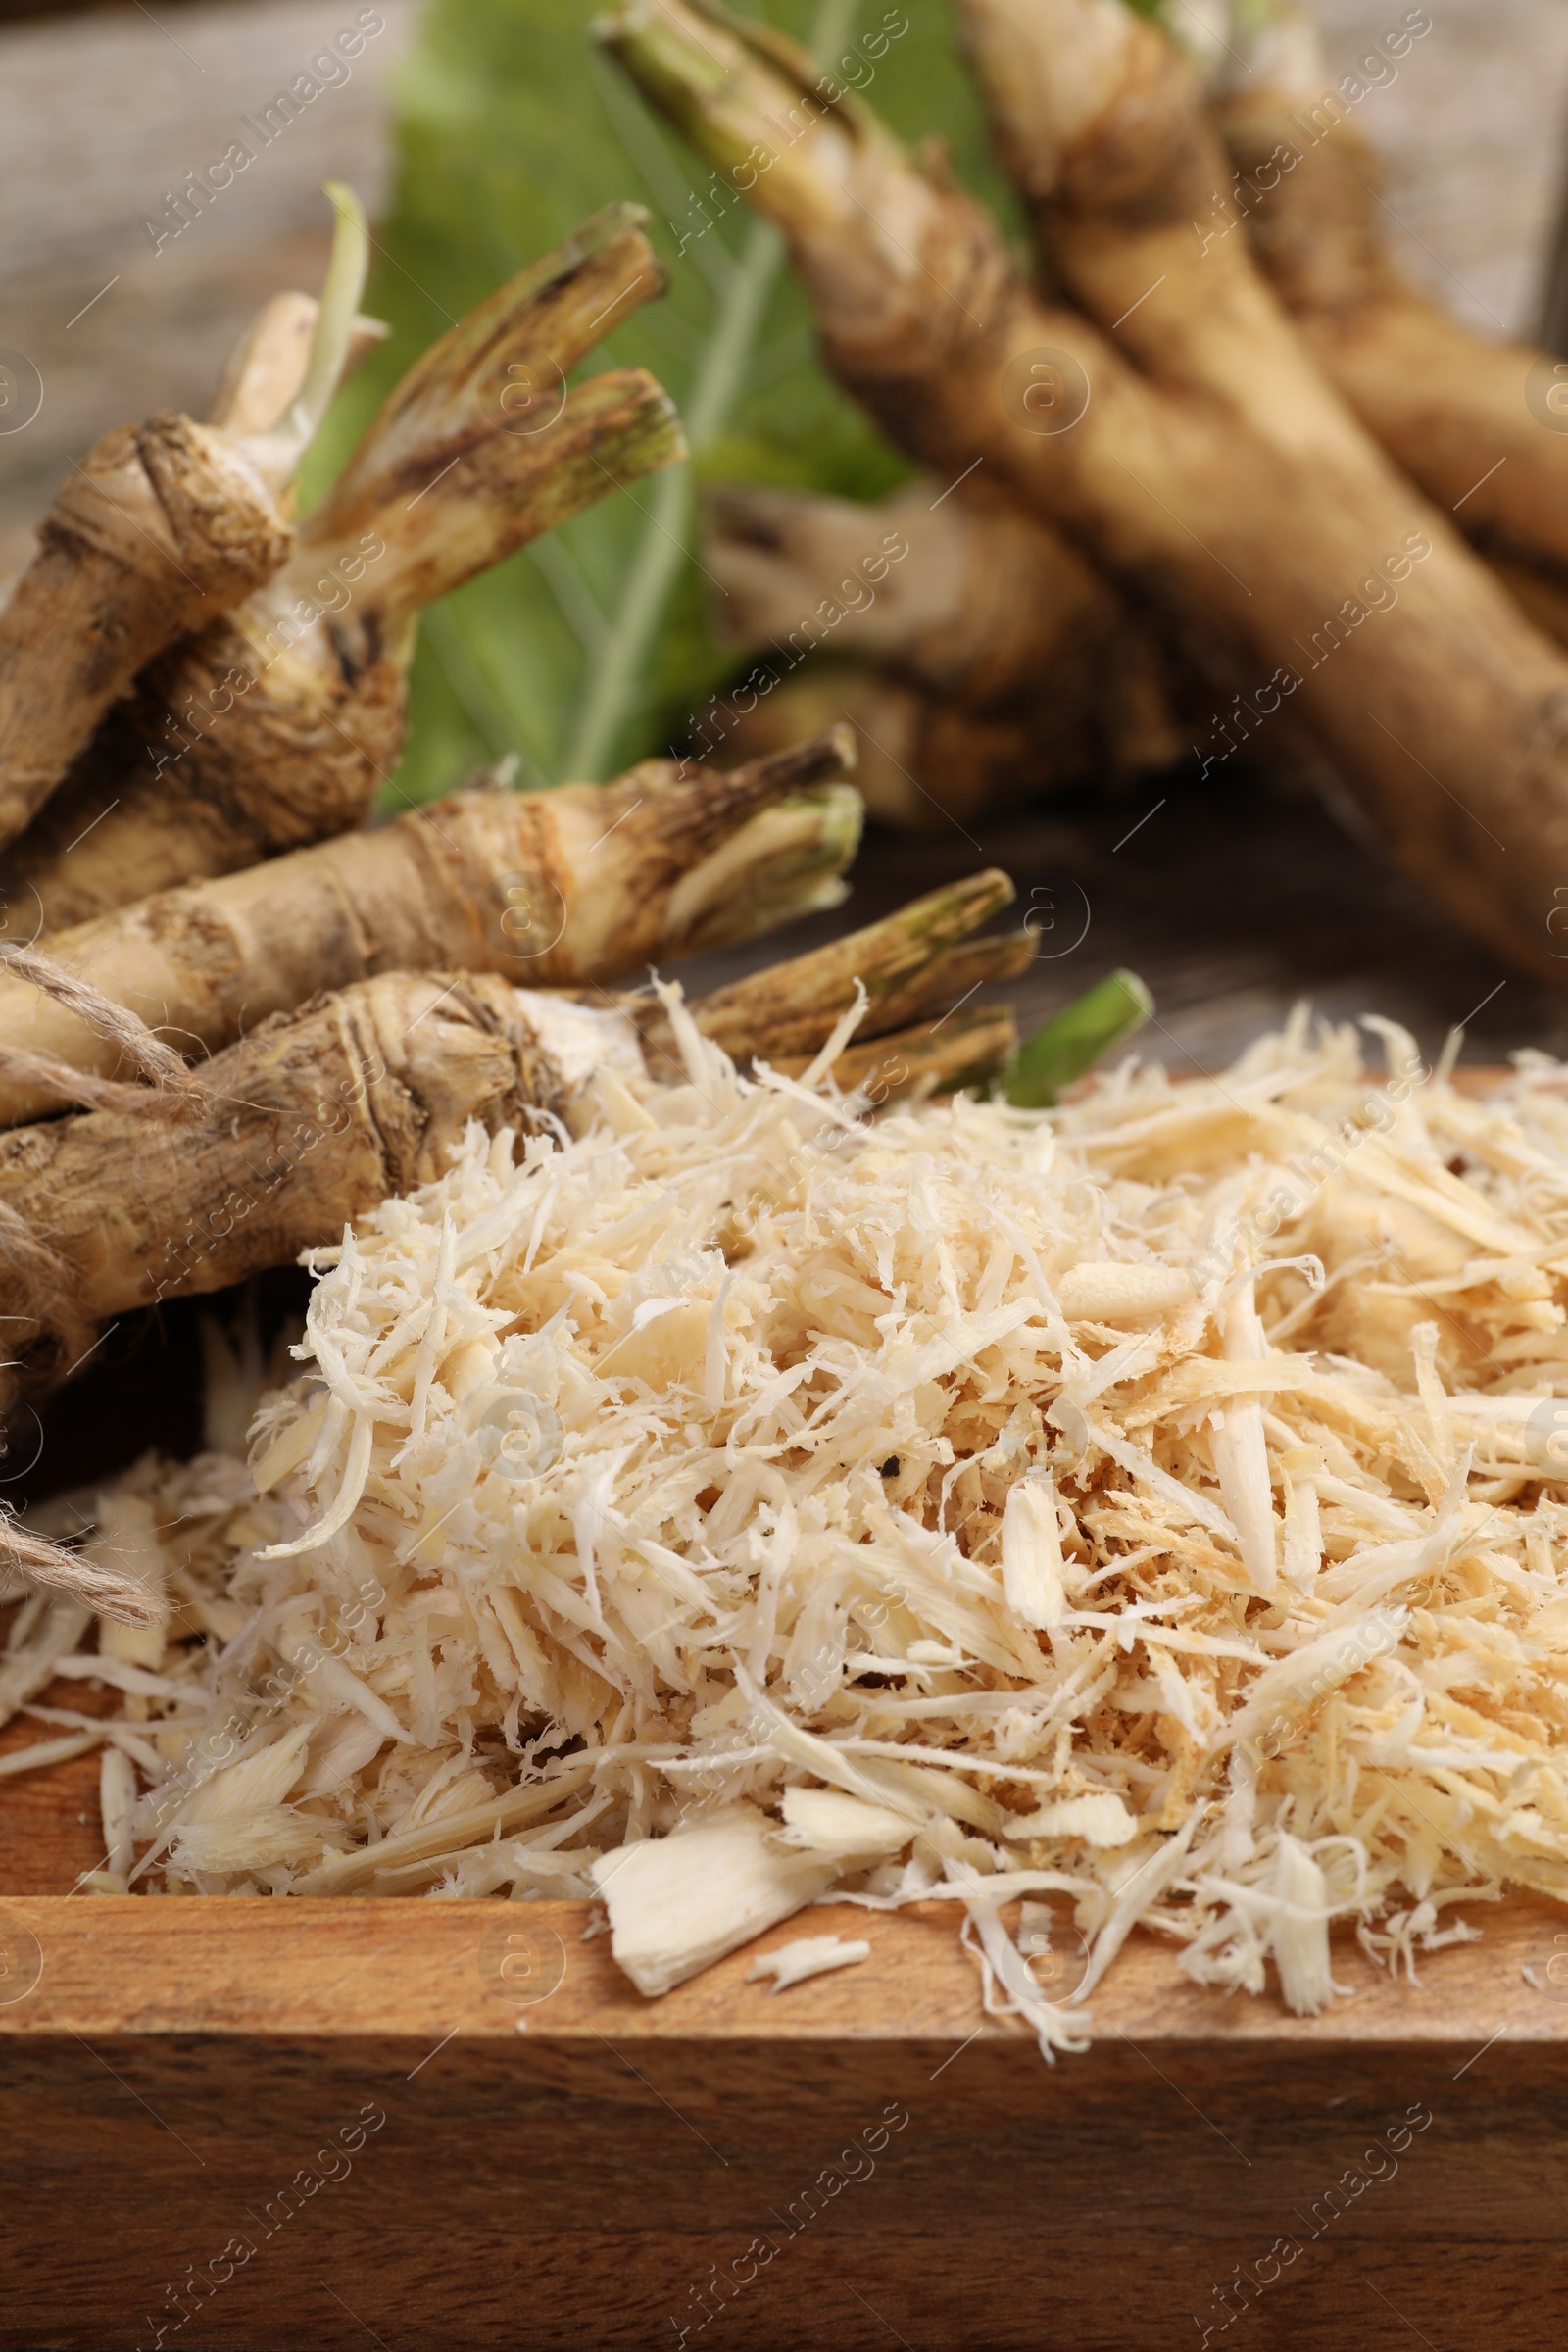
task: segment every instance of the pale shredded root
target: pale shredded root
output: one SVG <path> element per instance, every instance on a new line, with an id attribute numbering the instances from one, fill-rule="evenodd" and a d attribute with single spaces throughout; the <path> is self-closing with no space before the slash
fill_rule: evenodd
<path id="1" fill-rule="evenodd" d="M 128 1694 L 111 1738 L 140 1778 L 105 1774 L 122 1873 L 172 1890 L 604 1896 L 633 1975 L 661 1986 L 824 1892 L 882 1907 L 939 1895 L 966 1914 L 991 2007 L 1025 2016 L 1049 2053 L 1082 2035 L 1084 1999 L 1137 1922 L 1166 1934 L 1199 1983 L 1260 1989 L 1271 1957 L 1287 2002 L 1309 2014 L 1333 1997 L 1328 1924 L 1346 1918 L 1394 1965 L 1461 1933 L 1444 1909 L 1514 1886 L 1568 1896 L 1568 1470 L 1538 1405 L 1568 1391 L 1568 1069 L 1530 1054 L 1485 1102 L 1421 1074 L 1410 1039 L 1383 1023 L 1390 1086 L 1364 1075 L 1356 1036 L 1299 1015 L 1212 1083 L 1128 1066 L 1054 1113 L 959 1100 L 886 1111 L 765 1073 L 747 1081 L 678 1014 L 689 1083 L 666 1089 L 604 1080 L 594 1122 L 578 1140 L 467 1137 L 443 1179 L 379 1210 L 322 1261 L 297 1378 L 261 1406 L 249 1478 L 232 1456 L 141 1465 L 99 1504 L 100 1542 L 162 1564 L 164 1626 L 103 1631 L 100 1671 Z M 1054 1895 L 1079 1964 L 1044 1977 L 1000 1917 L 1004 1900 Z M 746 1886 L 705 1918 L 704 1871 L 617 1870 L 650 1838 L 677 1864 L 734 1849 Z M 669 1833 L 714 1832 L 687 1857 Z"/>

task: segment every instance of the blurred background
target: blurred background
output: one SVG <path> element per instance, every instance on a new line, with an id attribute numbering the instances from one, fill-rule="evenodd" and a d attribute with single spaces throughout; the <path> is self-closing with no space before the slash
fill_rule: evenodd
<path id="1" fill-rule="evenodd" d="M 425 615 L 398 798 L 425 799 L 512 753 L 523 786 L 612 773 L 643 753 L 689 745 L 703 708 L 751 659 L 718 635 L 697 486 L 753 483 L 872 501 L 894 491 L 908 469 L 816 368 L 808 324 L 770 232 L 740 208 L 701 203 L 703 173 L 648 117 L 588 37 L 592 10 L 574 0 L 159 0 L 107 7 L 0 10 L 0 344 L 35 368 L 43 398 L 30 421 L 0 434 L 0 570 L 17 570 L 68 463 L 108 426 L 167 406 L 203 414 L 229 343 L 267 294 L 320 282 L 330 235 L 322 179 L 347 178 L 369 207 L 377 240 L 368 303 L 393 333 L 341 399 L 312 460 L 306 494 L 320 489 L 388 384 L 449 322 L 607 200 L 648 203 L 672 288 L 603 345 L 594 365 L 641 362 L 673 393 L 696 442 L 693 467 L 608 500 Z M 1298 770 L 1197 778 L 1189 757 L 1152 779 L 1020 798 L 1017 775 L 992 805 L 915 808 L 915 829 L 872 828 L 845 909 L 691 975 L 694 985 L 793 949 L 981 862 L 1007 866 L 1040 926 L 1042 956 L 1016 993 L 1026 1026 L 1119 963 L 1139 969 L 1157 999 L 1152 1053 L 1213 1067 L 1303 995 L 1340 1015 L 1377 1008 L 1407 1021 L 1428 1048 L 1467 1021 L 1466 1054 L 1485 1061 L 1523 1042 L 1568 1049 L 1568 1016 L 1554 996 L 1500 966 L 1405 889 L 1338 803 Z M 1568 13 L 1559 0 L 1432 0 L 1433 29 L 1357 110 L 1357 125 L 1385 162 L 1388 239 L 1407 272 L 1482 332 L 1543 333 L 1568 153 Z M 870 96 L 903 134 L 944 136 L 959 172 L 1007 215 L 941 0 L 766 0 L 770 21 L 835 54 L 895 14 L 908 24 L 878 57 Z M 1324 0 L 1318 13 L 1336 75 L 1395 21 L 1390 0 Z M 249 122 L 274 124 L 250 168 L 216 199 L 179 209 L 180 188 Z M 310 68 L 349 25 L 365 35 L 357 57 Z M 1213 22 L 1206 0 L 1174 0 L 1173 21 Z M 843 674 L 826 667 L 816 715 L 830 715 Z"/>

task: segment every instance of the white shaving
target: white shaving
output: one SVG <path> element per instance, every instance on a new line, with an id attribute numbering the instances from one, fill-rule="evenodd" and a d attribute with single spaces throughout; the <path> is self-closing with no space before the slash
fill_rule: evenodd
<path id="1" fill-rule="evenodd" d="M 871 1945 L 864 1939 L 849 1941 L 831 1936 L 797 1938 L 759 1958 L 748 1972 L 748 1981 L 773 1980 L 771 1989 L 774 1994 L 817 1976 L 862 1962 L 870 1956 Z"/>

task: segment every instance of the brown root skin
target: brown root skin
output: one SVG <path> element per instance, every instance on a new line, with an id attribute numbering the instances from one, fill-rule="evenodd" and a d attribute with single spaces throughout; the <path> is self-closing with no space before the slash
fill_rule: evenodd
<path id="1" fill-rule="evenodd" d="M 1334 89 L 1312 20 L 1286 6 L 1244 45 L 1246 71 L 1214 108 L 1232 167 L 1195 220 L 1195 241 L 1213 251 L 1247 241 L 1320 366 L 1378 442 L 1481 544 L 1554 566 L 1568 566 L 1568 438 L 1555 431 L 1543 408 L 1551 363 L 1538 350 L 1471 331 L 1404 278 L 1388 253 L 1378 161 Z"/>
<path id="2" fill-rule="evenodd" d="M 158 655 L 126 698 L 116 702 L 0 870 L 0 894 L 13 903 L 12 927 L 42 920 L 41 894 L 48 890 L 56 924 L 73 922 L 199 871 L 221 871 L 234 862 L 229 837 L 247 828 L 220 772 L 214 772 L 214 792 L 157 794 L 158 760 L 176 761 L 188 738 L 179 723 L 195 703 L 207 709 L 215 693 L 234 698 L 246 653 L 242 616 L 210 624 Z M 363 681 L 355 698 L 361 755 L 346 776 L 340 772 L 354 742 L 335 734 L 284 688 L 258 715 L 250 755 L 268 774 L 287 780 L 303 755 L 319 765 L 322 822 L 337 808 L 345 825 L 363 814 L 365 760 L 390 770 L 403 736 L 402 667 Z M 314 296 L 286 291 L 264 305 L 231 351 L 215 396 L 208 428 L 235 440 L 269 429 L 301 389 L 319 307 Z M 357 321 L 341 375 L 345 379 L 388 331 L 380 322 L 364 317 Z M 115 802 L 114 820 L 65 867 L 63 858 Z M 270 837 L 265 825 L 255 832 L 254 856 L 266 855 Z M 277 494 L 280 514 L 292 509 L 292 487 Z M 225 651 L 234 658 L 227 670 L 212 664 Z"/>
<path id="3" fill-rule="evenodd" d="M 1037 236 L 1088 312 L 1106 321 L 1134 302 L 1118 335 L 1165 384 L 1208 384 L 1281 444 L 1336 443 L 1336 426 L 1295 355 L 1280 305 L 1331 385 L 1388 456 L 1486 553 L 1511 559 L 1504 576 L 1538 621 L 1552 610 L 1517 569 L 1521 559 L 1568 585 L 1568 435 L 1551 429 L 1541 410 L 1550 361 L 1537 349 L 1477 335 L 1405 280 L 1389 258 L 1378 210 L 1379 164 L 1350 120 L 1331 121 L 1321 97 L 1331 80 L 1326 66 L 1309 69 L 1294 103 L 1258 70 L 1208 116 L 1198 80 L 1154 28 L 1128 21 L 1101 49 L 1102 112 L 1083 115 L 1089 11 L 1075 0 L 965 0 L 965 11 L 1007 168 L 1031 208 Z M 1079 60 L 1076 120 L 1055 119 L 1056 140 L 1039 135 L 1052 91 L 1070 81 Z M 1300 43 L 1263 36 L 1270 54 L 1302 70 Z M 1054 73 L 1045 71 L 1040 25 L 1054 18 Z"/>
<path id="4" fill-rule="evenodd" d="M 432 490 L 417 558 L 398 564 L 407 546 L 368 530 L 358 545 L 303 534 L 294 560 L 261 595 L 213 632 L 177 647 L 148 670 L 132 700 L 112 715 L 52 806 L 0 865 L 0 896 L 24 908 L 35 895 L 51 931 L 187 880 L 225 873 L 359 825 L 398 763 L 406 723 L 406 675 L 416 636 L 409 578 L 440 595 L 619 485 L 674 461 L 684 449 L 668 399 L 641 370 L 624 370 L 578 387 L 557 427 L 532 442 L 502 444 L 515 481 L 486 504 L 456 488 L 463 510 L 443 544 L 446 484 Z M 448 568 L 444 577 L 434 569 L 438 548 Z"/>
<path id="5" fill-rule="evenodd" d="M 818 861 L 797 850 L 791 869 L 779 831 L 747 837 L 769 809 L 797 816 L 809 806 L 821 832 L 820 864 L 836 873 L 858 838 L 829 799 L 802 805 L 800 796 L 835 781 L 853 761 L 853 746 L 842 730 L 726 775 L 684 774 L 674 761 L 647 761 L 613 786 L 581 785 L 530 796 L 495 789 L 462 792 L 368 833 L 356 833 L 222 878 L 162 894 L 48 940 L 49 961 L 156 1028 L 182 1053 L 217 1052 L 273 1015 L 381 971 L 440 968 L 498 973 L 525 986 L 557 987 L 617 981 L 736 926 L 750 897 L 776 891 L 790 869 L 808 904 L 816 895 Z M 95 1005 L 33 985 L 32 958 L 15 969 L 0 960 L 0 1031 L 5 1053 L 37 1054 L 109 1077 L 123 1068 L 123 1041 Z M 60 1094 L 10 1069 L 0 1081 L 0 1125 L 41 1115 Z"/>
<path id="6" fill-rule="evenodd" d="M 1159 632 L 1058 533 L 1001 495 L 963 491 L 946 498 L 925 478 L 876 507 L 788 492 L 726 488 L 710 494 L 705 561 L 728 596 L 718 607 L 726 635 L 792 663 L 815 646 L 821 649 L 804 673 L 789 671 L 744 714 L 728 739 L 728 752 L 754 754 L 843 716 L 856 726 L 861 742 L 860 790 L 872 814 L 905 830 L 932 830 L 952 815 L 962 821 L 1009 800 L 1089 782 L 1113 784 L 1170 765 L 1192 740 L 1171 701 L 1176 664 Z M 1194 712 L 1211 709 L 1214 695 L 1190 682 L 1187 697 Z"/>
<path id="7" fill-rule="evenodd" d="M 164 1115 L 186 1116 L 201 1102 L 200 1087 L 172 1046 L 157 1037 L 134 1012 L 45 953 L 18 946 L 0 955 L 0 995 L 10 996 L 7 1020 L 0 1022 L 0 1094 L 19 1103 L 19 1115 L 30 1115 L 60 1101 L 94 1107 L 155 1107 Z M 62 1033 L 77 1045 L 91 1067 L 83 1072 L 51 1049 L 50 1037 Z M 112 1078 L 94 1074 L 106 1068 L 128 1074 Z"/>
<path id="8" fill-rule="evenodd" d="M 396 385 L 311 520 L 322 539 L 353 538 L 381 521 L 390 504 L 414 498 L 456 459 L 465 462 L 498 440 L 526 442 L 549 430 L 572 368 L 608 333 L 641 304 L 662 295 L 668 280 L 644 232 L 648 216 L 641 206 L 616 203 L 590 219 L 563 244 L 499 288 L 422 355 Z"/>
<path id="9" fill-rule="evenodd" d="M 560 1075 L 543 1057 L 522 999 L 507 982 L 483 976 L 392 974 L 361 982 L 262 1029 L 207 1065 L 209 1111 L 177 1128 L 128 1112 L 87 1112 L 0 1136 L 0 1200 L 74 1271 L 77 1310 L 92 1322 L 169 1295 L 210 1292 L 333 1239 L 360 1212 L 439 1173 L 466 1119 L 525 1125 L 531 1107 L 558 1108 L 564 1100 Z M 33 1345 L 13 1348 L 22 1377 L 48 1383 L 67 1368 L 47 1322 Z M 5 1310 L 25 1321 L 31 1296 L 24 1281 Z"/>
<path id="10" fill-rule="evenodd" d="M 1514 558 L 1495 549 L 1488 554 L 1488 564 L 1537 629 L 1562 647 L 1568 650 L 1568 576 L 1561 577 L 1543 564 Z"/>
<path id="11" fill-rule="evenodd" d="M 759 757 L 784 742 L 837 720 L 851 724 L 858 740 L 856 785 L 871 818 L 905 832 L 931 835 L 1058 790 L 1132 780 L 1169 770 L 1198 749 L 1211 750 L 1213 766 L 1246 765 L 1260 752 L 1270 776 L 1304 790 L 1343 789 L 1318 741 L 1292 716 L 1288 702 L 1264 721 L 1237 719 L 1233 699 L 1256 680 L 1242 670 L 1223 682 L 1177 675 L 1183 699 L 1173 711 L 1157 682 L 1135 672 L 1100 715 L 1103 731 L 1073 737 L 1049 691 L 1039 710 L 1012 715 L 984 714 L 906 685 L 900 678 L 864 665 L 822 660 L 780 685 L 733 727 L 724 746 L 730 757 Z"/>
<path id="12" fill-rule="evenodd" d="M 406 723 L 405 684 L 417 611 L 614 489 L 678 460 L 685 448 L 669 400 L 642 369 L 619 369 L 575 386 L 540 427 L 524 431 L 503 398 L 522 384 L 561 380 L 604 331 L 663 282 L 633 207 L 616 207 L 509 284 L 421 358 L 383 407 L 333 491 L 301 524 L 293 556 L 274 579 L 219 626 L 171 648 L 100 731 L 41 818 L 0 863 L 0 899 L 53 932 L 183 882 L 230 871 L 357 826 L 397 764 Z"/>
<path id="13" fill-rule="evenodd" d="M 823 642 L 837 655 L 886 665 L 918 686 L 981 711 L 1041 702 L 1041 677 L 1049 670 L 1058 694 L 1097 700 L 1101 672 L 1138 623 L 1119 595 L 1066 540 L 1000 496 L 968 487 L 943 498 L 941 484 L 922 477 L 877 506 L 773 490 L 724 486 L 709 493 L 706 560 L 725 593 L 714 613 L 727 641 L 791 654 Z"/>
<path id="14" fill-rule="evenodd" d="M 782 683 L 739 719 L 725 741 L 726 757 L 756 758 L 800 735 L 838 721 L 853 727 L 858 743 L 857 785 L 870 817 L 906 832 L 931 833 L 970 821 L 1012 800 L 1091 780 L 1097 772 L 1088 745 L 1071 741 L 1054 713 L 995 717 L 947 701 L 865 664 L 822 660 Z"/>
<path id="15" fill-rule="evenodd" d="M 13 924 L 60 931 L 187 880 L 223 874 L 363 822 L 381 777 L 391 778 L 406 724 L 406 674 L 414 632 L 408 627 L 378 661 L 349 677 L 297 649 L 274 662 L 258 652 L 247 633 L 230 626 L 178 648 L 148 671 L 131 700 L 112 713 L 48 808 L 0 862 L 0 897 Z"/>
<path id="16" fill-rule="evenodd" d="M 851 1044 L 831 1065 L 830 1077 L 842 1092 L 863 1091 L 874 1105 L 914 1095 L 923 1096 L 983 1083 L 998 1076 L 1016 1056 L 1019 1038 L 1011 1006 L 968 1008 L 944 1020 L 923 1023 Z M 775 1055 L 769 1065 L 785 1075 L 800 1076 L 809 1065 L 810 1055 Z"/>
<path id="17" fill-rule="evenodd" d="M 1037 78 L 1056 94 L 1036 129 L 1056 162 L 1055 261 L 1104 328 L 1025 289 L 980 207 L 916 169 L 884 131 L 864 129 L 864 105 L 813 121 L 756 181 L 751 197 L 782 224 L 817 311 L 827 361 L 896 440 L 949 479 L 978 460 L 1118 576 L 1206 627 L 1264 696 L 1289 694 L 1408 875 L 1511 960 L 1564 985 L 1549 930 L 1554 879 L 1568 873 L 1568 662 L 1539 635 L 1448 524 L 1382 457 L 1323 381 L 1241 248 L 1212 274 L 1165 187 L 1171 154 L 1150 87 L 1154 69 L 1180 75 L 1173 54 L 1139 19 L 1089 9 L 1123 41 L 1132 66 L 1082 109 L 1083 83 L 1058 84 L 1050 53 Z M 612 38 L 624 61 L 710 156 L 730 170 L 801 91 L 730 24 L 668 0 L 620 12 Z M 1018 388 L 1043 351 L 1058 380 L 1080 370 L 1092 395 L 1069 430 L 1032 431 Z M 963 12 L 984 62 L 1000 7 L 1019 24 L 1023 0 L 991 0 Z M 1082 23 L 1086 8 L 1041 0 L 1052 25 Z M 1005 100 L 1018 132 L 1018 92 L 1035 85 L 1013 74 Z M 1123 88 L 1138 138 L 1117 110 Z"/>
<path id="18" fill-rule="evenodd" d="M 1029 960 L 1033 943 L 1026 935 L 973 943 L 968 936 L 1015 897 L 1012 881 L 999 869 L 990 869 L 914 901 L 892 915 L 783 964 L 774 965 L 702 999 L 690 1008 L 697 1027 L 735 1059 L 764 1050 L 769 1058 L 813 1054 L 854 1002 L 858 982 L 869 1000 L 857 1037 L 868 1037 L 907 1025 L 942 1001 L 949 1006 L 984 980 L 1011 975 Z M 656 998 L 622 1000 L 647 1047 L 672 1053 L 674 1041 L 667 1015 Z"/>
<path id="19" fill-rule="evenodd" d="M 791 905 L 812 860 L 800 857 L 802 821 L 822 834 L 821 871 L 837 877 L 858 844 L 858 797 L 833 785 L 856 768 L 855 743 L 848 728 L 833 726 L 721 775 L 666 760 L 642 761 L 614 785 L 566 787 L 559 835 L 577 873 L 592 870 L 592 888 L 572 888 L 561 946 L 530 963 L 527 977 L 538 986 L 636 969 L 660 958 L 736 942 L 772 925 L 757 918 L 781 887 Z M 557 793 L 539 797 L 541 807 L 564 797 Z"/>
<path id="20" fill-rule="evenodd" d="M 1229 173 L 1197 75 L 1169 39 L 1147 20 L 1089 0 L 960 0 L 960 20 L 1002 161 L 1029 209 L 1038 243 L 1049 251 L 1065 290 L 1168 395 L 1211 393 L 1264 442 L 1302 463 L 1356 464 L 1369 454 L 1352 418 L 1302 357 L 1299 341 L 1255 267 L 1244 239 L 1218 240 L 1204 250 L 1193 229 Z"/>
<path id="21" fill-rule="evenodd" d="M 1381 169 L 1352 122 L 1343 120 L 1314 141 L 1290 97 L 1276 90 L 1250 88 L 1217 108 L 1218 124 L 1244 184 L 1245 221 L 1225 241 L 1247 240 L 1321 368 L 1378 442 L 1478 544 L 1550 566 L 1568 583 L 1568 433 L 1551 428 L 1541 410 L 1551 364 L 1538 349 L 1475 334 L 1403 278 L 1388 257 L 1376 198 Z M 1205 230 L 1226 227 L 1210 202 L 1201 217 Z"/>
<path id="22" fill-rule="evenodd" d="M 233 608 L 275 571 L 289 553 L 290 531 L 271 492 L 221 435 L 181 416 L 162 415 L 106 435 L 69 476 L 39 530 L 39 548 L 0 613 L 0 845 L 15 839 L 47 799 L 109 707 L 161 649 Z"/>

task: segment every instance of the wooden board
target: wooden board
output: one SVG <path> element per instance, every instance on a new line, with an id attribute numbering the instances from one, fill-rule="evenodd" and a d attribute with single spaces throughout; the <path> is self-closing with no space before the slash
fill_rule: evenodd
<path id="1" fill-rule="evenodd" d="M 6 2282 L 0 2345 L 111 2351 L 165 2343 L 238 2348 L 656 2347 L 711 2335 L 734 2346 L 1184 2346 L 1199 2341 L 1327 2349 L 1415 2335 L 1435 2347 L 1556 2345 L 1568 2287 L 1560 2216 L 1568 2173 L 1568 2009 L 1547 1979 L 1562 1914 L 1520 1903 L 1488 1917 L 1485 1940 L 1428 1962 L 1423 1990 L 1392 1984 L 1350 1945 L 1338 1971 L 1354 1995 L 1322 2021 L 1291 2020 L 1269 1998 L 1221 2000 L 1185 1984 L 1153 1939 L 1136 1939 L 1094 2001 L 1094 2047 L 1050 2069 L 1017 2029 L 985 2020 L 951 1905 L 891 1917 L 839 1907 L 809 1923 L 866 1936 L 870 1960 L 779 1996 L 746 1981 L 748 1952 L 654 2004 L 621 1979 L 579 1905 L 11 1898 L 0 1909 L 14 1967 L 37 1942 L 38 1982 L 0 2009 Z M 512 1998 L 495 1963 L 507 1935 L 529 1936 L 538 2000 Z M 1252 2302 L 1223 2329 L 1225 2281 L 1250 2277 Z"/>

